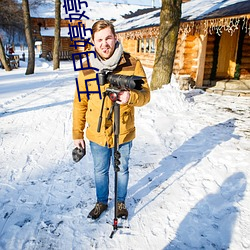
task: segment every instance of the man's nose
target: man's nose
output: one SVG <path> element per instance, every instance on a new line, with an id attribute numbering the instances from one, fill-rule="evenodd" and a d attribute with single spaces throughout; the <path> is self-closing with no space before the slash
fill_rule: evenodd
<path id="1" fill-rule="evenodd" d="M 106 46 L 108 43 L 105 39 L 103 42 L 103 46 L 104 44 Z"/>

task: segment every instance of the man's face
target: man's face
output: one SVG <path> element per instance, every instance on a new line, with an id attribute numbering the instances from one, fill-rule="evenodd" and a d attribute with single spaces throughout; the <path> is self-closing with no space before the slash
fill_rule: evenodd
<path id="1" fill-rule="evenodd" d="M 109 27 L 106 28 L 99 31 L 94 34 L 94 43 L 96 52 L 100 55 L 102 59 L 108 59 L 112 56 L 115 49 L 115 45 L 117 40 L 116 38 Z"/>

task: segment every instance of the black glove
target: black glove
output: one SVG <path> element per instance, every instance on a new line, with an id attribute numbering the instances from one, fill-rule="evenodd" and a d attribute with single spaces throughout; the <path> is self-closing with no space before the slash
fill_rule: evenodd
<path id="1" fill-rule="evenodd" d="M 78 162 L 83 158 L 86 153 L 86 149 L 81 147 L 80 145 L 80 147 L 76 147 L 72 152 L 72 156 L 74 161 L 77 162 Z"/>

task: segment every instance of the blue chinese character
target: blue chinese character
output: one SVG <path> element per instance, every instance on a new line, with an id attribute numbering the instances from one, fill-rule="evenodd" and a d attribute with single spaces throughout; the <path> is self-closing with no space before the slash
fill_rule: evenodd
<path id="1" fill-rule="evenodd" d="M 80 40 L 74 41 L 74 45 L 70 45 L 70 47 L 74 47 L 76 49 L 79 47 L 86 47 L 89 43 L 89 45 L 93 46 L 95 45 L 90 42 L 90 38 L 89 38 L 85 40 Z"/>
<path id="2" fill-rule="evenodd" d="M 67 15 L 69 11 L 72 11 L 79 12 L 79 9 L 81 9 L 81 5 L 84 4 L 85 4 L 86 7 L 88 7 L 88 3 L 85 1 L 77 0 L 77 3 L 76 0 L 64 0 L 64 3 L 63 8 L 65 8 L 65 12 Z M 78 1 L 78 6 L 77 4 Z"/>
<path id="3" fill-rule="evenodd" d="M 81 23 L 83 22 L 78 22 L 78 25 L 72 25 L 68 24 L 69 30 L 68 34 L 70 35 L 71 42 L 73 38 L 77 38 L 84 39 L 87 35 L 87 31 L 91 31 L 90 32 L 89 36 L 91 33 L 91 36 L 93 32 L 91 28 L 86 28 L 84 24 Z"/>
<path id="4" fill-rule="evenodd" d="M 94 51 L 85 51 L 87 52 L 74 53 L 72 54 L 72 58 L 74 66 L 74 70 L 76 71 L 83 70 L 91 69 L 96 71 L 100 71 L 99 70 L 98 68 L 91 67 L 88 55 L 91 53 L 93 53 L 96 59 L 96 52 Z M 86 57 L 87 67 L 83 67 L 82 55 L 86 55 Z M 75 56 L 77 58 L 79 57 L 80 64 L 80 68 L 76 68 Z"/>
<path id="5" fill-rule="evenodd" d="M 65 18 L 65 20 L 70 20 L 71 23 L 72 21 L 73 20 L 80 20 L 84 17 L 84 18 L 89 19 L 89 16 L 88 18 L 85 14 L 84 16 L 85 13 L 85 11 L 83 11 L 82 14 L 76 14 L 78 13 L 70 14 L 69 13 L 69 18 Z M 72 17 L 75 15 L 77 17 Z"/>
<path id="6" fill-rule="evenodd" d="M 81 102 L 81 98 L 80 95 L 83 94 L 87 94 L 87 98 L 89 99 L 89 95 L 92 94 L 100 93 L 99 94 L 100 99 L 102 99 L 100 87 L 98 75 L 96 72 L 96 78 L 88 79 L 85 80 L 85 83 L 86 91 L 80 91 L 79 86 L 78 79 L 76 78 L 75 77 L 77 90 L 79 102 Z M 89 91 L 88 88 L 88 83 L 92 81 L 95 81 L 96 82 L 98 87 L 98 91 Z"/>

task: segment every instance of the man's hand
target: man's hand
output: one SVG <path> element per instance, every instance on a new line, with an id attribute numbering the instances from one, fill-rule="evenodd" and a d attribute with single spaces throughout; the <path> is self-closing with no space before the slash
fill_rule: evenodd
<path id="1" fill-rule="evenodd" d="M 75 162 L 79 162 L 85 155 L 86 154 L 85 143 L 83 139 L 76 139 L 78 140 L 74 140 L 74 145 L 75 143 L 76 148 L 73 149 L 72 154 L 73 159 Z"/>
<path id="2" fill-rule="evenodd" d="M 85 143 L 83 139 L 78 139 L 74 140 L 74 145 L 79 148 L 80 147 L 85 148 Z"/>
<path id="3" fill-rule="evenodd" d="M 128 103 L 130 96 L 130 92 L 128 91 L 120 91 L 118 94 L 117 100 L 116 103 L 120 104 L 120 105 Z"/>

